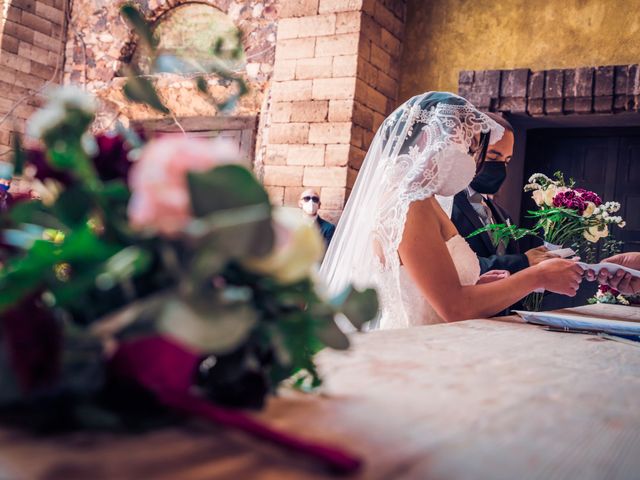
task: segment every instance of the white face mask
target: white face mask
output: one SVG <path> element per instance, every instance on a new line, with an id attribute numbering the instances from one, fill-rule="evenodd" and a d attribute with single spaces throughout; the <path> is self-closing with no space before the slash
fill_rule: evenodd
<path id="1" fill-rule="evenodd" d="M 302 205 L 302 209 L 306 214 L 311 215 L 316 215 L 318 210 L 318 204 L 312 201 L 305 202 L 303 199 Z"/>
<path id="2" fill-rule="evenodd" d="M 436 194 L 443 196 L 452 196 L 467 188 L 475 176 L 476 166 L 474 158 L 467 153 L 463 152 L 460 147 L 454 145 L 450 145 L 437 154 L 433 160 L 437 162 L 439 174 L 442 175 Z"/>

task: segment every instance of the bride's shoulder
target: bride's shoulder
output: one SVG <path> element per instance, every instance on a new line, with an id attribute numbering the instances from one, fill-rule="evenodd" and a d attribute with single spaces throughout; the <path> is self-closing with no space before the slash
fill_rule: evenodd
<path id="1" fill-rule="evenodd" d="M 438 232 L 443 234 L 449 220 L 446 214 L 443 210 L 435 197 L 430 197 L 412 203 L 409 208 L 405 226 L 405 230 L 414 230 L 429 231 L 434 233 Z"/>

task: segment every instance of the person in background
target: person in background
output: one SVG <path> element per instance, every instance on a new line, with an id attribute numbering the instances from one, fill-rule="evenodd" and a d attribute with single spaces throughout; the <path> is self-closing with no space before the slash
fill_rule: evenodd
<path id="1" fill-rule="evenodd" d="M 318 214 L 321 205 L 319 193 L 312 189 L 306 189 L 300 196 L 298 205 L 302 210 L 304 216 L 311 221 L 316 222 L 327 248 L 335 231 L 335 226 L 331 223 L 325 220 Z"/>
<path id="2" fill-rule="evenodd" d="M 503 138 L 487 150 L 484 162 L 469 186 L 455 196 L 451 219 L 460 233 L 467 241 L 478 257 L 482 274 L 492 271 L 506 275 L 512 274 L 548 259 L 554 258 L 545 247 L 537 247 L 521 253 L 516 241 L 508 242 L 506 248 L 503 242 L 496 244 L 487 232 L 470 238 L 465 238 L 476 230 L 490 224 L 508 224 L 513 222 L 505 210 L 492 200 L 492 196 L 497 193 L 506 178 L 508 165 L 512 157 L 514 142 L 513 127 L 500 115 L 488 113 L 486 114 L 506 129 Z"/>

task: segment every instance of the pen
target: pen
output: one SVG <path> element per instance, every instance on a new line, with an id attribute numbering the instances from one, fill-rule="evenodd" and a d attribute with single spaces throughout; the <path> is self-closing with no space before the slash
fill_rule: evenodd
<path id="1" fill-rule="evenodd" d="M 632 335 L 612 334 L 594 330 L 570 328 L 571 327 L 565 327 L 545 326 L 542 328 L 548 331 L 567 333 L 573 333 L 595 335 L 604 339 L 615 341 L 638 347 L 640 347 L 640 335 Z"/>

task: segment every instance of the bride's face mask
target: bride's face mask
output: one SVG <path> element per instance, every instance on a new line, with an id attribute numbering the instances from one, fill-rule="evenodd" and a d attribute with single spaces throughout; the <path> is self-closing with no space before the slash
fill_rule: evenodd
<path id="1" fill-rule="evenodd" d="M 465 189 L 470 183 L 474 177 L 476 172 L 476 162 L 472 154 L 465 152 L 459 145 L 449 145 L 442 150 L 438 155 L 436 160 L 441 170 L 442 179 L 436 193 L 442 196 L 451 196 L 456 194 Z"/>

